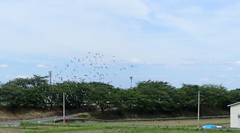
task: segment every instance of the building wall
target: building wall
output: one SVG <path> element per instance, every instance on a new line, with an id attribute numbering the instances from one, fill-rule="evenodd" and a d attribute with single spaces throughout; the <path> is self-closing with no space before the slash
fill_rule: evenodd
<path id="1" fill-rule="evenodd" d="M 232 128 L 240 128 L 240 127 L 238 127 L 239 123 L 238 122 L 238 115 L 240 115 L 240 104 L 232 106 L 230 108 L 230 127 Z"/>

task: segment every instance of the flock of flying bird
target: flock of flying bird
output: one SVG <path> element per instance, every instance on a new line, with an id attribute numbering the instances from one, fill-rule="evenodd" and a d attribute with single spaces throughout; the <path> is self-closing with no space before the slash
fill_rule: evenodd
<path id="1" fill-rule="evenodd" d="M 84 57 L 80 58 L 75 57 L 73 58 L 62 68 L 55 66 L 53 72 L 55 74 L 53 77 L 53 82 L 76 81 L 74 82 L 87 82 L 85 81 L 94 82 L 92 81 L 99 82 L 104 82 L 104 81 L 112 79 L 114 77 L 117 78 L 117 73 L 120 72 L 125 71 L 128 69 L 133 67 L 132 65 L 125 67 L 119 66 L 119 63 L 115 60 L 115 56 L 112 56 L 113 59 L 109 61 L 104 60 L 104 55 L 99 53 L 94 53 L 88 52 L 88 55 Z M 107 84 L 112 84 L 112 80 L 111 81 L 107 81 Z M 118 86 L 121 87 L 121 85 Z"/>

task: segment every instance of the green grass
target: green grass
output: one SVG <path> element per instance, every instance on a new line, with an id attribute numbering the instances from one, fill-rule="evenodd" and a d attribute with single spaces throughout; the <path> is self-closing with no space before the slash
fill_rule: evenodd
<path id="1" fill-rule="evenodd" d="M 216 133 L 229 132 L 236 133 L 240 131 L 236 131 L 227 129 L 208 130 L 202 129 L 197 129 L 191 125 L 182 126 L 164 125 L 160 125 L 161 122 L 140 122 L 142 121 L 136 122 L 124 122 L 120 121 L 118 122 L 110 122 L 88 123 L 89 122 L 81 123 L 73 123 L 69 124 L 69 123 L 65 124 L 59 123 L 48 123 L 42 124 L 34 123 L 22 122 L 20 126 L 14 127 L 0 127 L 0 133 L 6 133 L 10 132 L 21 133 L 61 133 L 65 132 L 70 133 L 173 133 Z M 171 124 L 171 121 L 169 121 L 169 124 Z M 220 125 L 224 123 L 219 123 L 219 125 Z M 187 123 L 189 123 L 188 120 Z"/>
<path id="2" fill-rule="evenodd" d="M 54 133 L 65 132 L 72 133 L 76 132 L 83 133 L 88 132 L 86 131 L 93 133 L 173 133 L 171 132 L 178 133 L 183 133 L 181 132 L 188 133 L 195 133 L 199 132 L 210 133 L 234 132 L 238 132 L 239 131 L 221 130 L 209 130 L 197 129 L 179 128 L 173 128 L 165 127 L 167 128 L 150 127 L 128 126 L 96 126 L 98 125 L 92 126 L 84 125 L 78 126 L 80 125 L 74 125 L 77 127 L 71 126 L 72 127 L 64 126 L 66 128 L 62 128 L 62 125 L 60 127 L 58 124 L 57 129 L 56 126 L 54 126 L 55 128 L 46 129 L 46 126 L 45 129 L 40 128 L 32 129 L 32 131 L 22 131 L 25 133 L 34 133 L 38 132 L 43 133 Z"/>
<path id="3" fill-rule="evenodd" d="M 30 133 L 61 133 L 65 132 L 72 133 L 84 133 L 88 132 L 95 133 L 173 133 L 171 132 L 178 133 L 183 133 L 181 132 L 188 133 L 203 133 L 201 132 L 208 133 L 217 133 L 228 132 L 232 132 L 234 133 L 239 131 L 223 130 L 206 130 L 202 129 L 184 128 L 181 127 L 173 128 L 166 126 L 167 127 L 155 126 L 139 126 L 129 125 L 121 126 L 123 125 L 116 126 L 96 124 L 45 124 L 25 123 L 21 123 L 21 126 L 17 127 L 1 127 L 0 130 L 1 133 L 7 132 L 11 132 Z"/>

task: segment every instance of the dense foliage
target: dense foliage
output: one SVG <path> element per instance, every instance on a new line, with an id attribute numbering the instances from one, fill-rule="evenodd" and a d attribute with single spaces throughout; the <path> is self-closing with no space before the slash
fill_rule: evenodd
<path id="1" fill-rule="evenodd" d="M 228 109 L 226 105 L 240 101 L 240 89 L 232 90 L 228 91 L 223 85 L 206 84 L 199 86 L 200 85 L 183 84 L 181 88 L 177 88 L 171 85 L 167 82 L 159 81 L 152 81 L 150 80 L 137 83 L 136 87 L 130 88 L 128 89 L 116 88 L 112 85 L 100 82 L 89 82 L 91 83 L 82 82 L 66 81 L 61 83 L 49 84 L 48 82 L 48 78 L 35 75 L 31 78 L 17 78 L 6 83 L 2 83 L 0 86 L 0 102 L 2 106 L 21 107 L 33 107 L 40 108 L 55 106 L 62 106 L 63 93 L 65 93 L 66 102 L 66 106 L 79 108 L 83 105 L 97 105 L 101 110 L 103 112 L 110 109 L 116 109 L 120 111 L 133 111 L 139 113 L 147 113 L 151 114 L 160 113 L 169 113 L 180 112 L 185 110 L 192 111 L 196 111 L 198 107 L 198 91 L 201 90 L 201 105 L 221 109 Z"/>

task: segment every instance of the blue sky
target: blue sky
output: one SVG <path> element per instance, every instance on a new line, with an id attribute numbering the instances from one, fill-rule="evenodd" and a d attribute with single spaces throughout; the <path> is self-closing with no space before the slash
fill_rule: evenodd
<path id="1" fill-rule="evenodd" d="M 34 74 L 44 76 L 51 70 L 54 82 L 61 82 L 61 76 L 63 80 L 90 81 L 99 81 L 109 83 L 117 87 L 130 88 L 130 76 L 133 76 L 133 87 L 140 81 L 152 80 L 155 81 L 165 81 L 176 87 L 181 87 L 182 83 L 199 85 L 208 84 L 221 84 L 229 90 L 240 88 L 240 60 L 239 55 L 240 47 L 239 42 L 240 24 L 240 1 L 234 0 L 213 0 L 209 1 L 205 0 L 198 1 L 186 0 L 157 0 L 81 0 L 34 0 L 36 1 L 28 0 L 0 0 L 0 43 L 1 47 L 0 52 L 0 81 L 4 83 L 12 79 L 19 77 L 30 77 Z M 106 68 L 96 68 L 101 66 Z"/>

